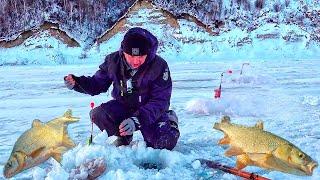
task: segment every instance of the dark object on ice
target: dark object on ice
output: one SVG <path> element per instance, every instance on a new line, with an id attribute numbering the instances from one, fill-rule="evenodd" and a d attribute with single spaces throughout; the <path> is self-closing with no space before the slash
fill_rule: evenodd
<path id="1" fill-rule="evenodd" d="M 118 136 L 117 139 L 113 142 L 113 146 L 114 145 L 117 147 L 124 145 L 124 146 L 129 145 L 132 140 L 132 136 Z"/>
<path id="2" fill-rule="evenodd" d="M 245 179 L 252 180 L 270 180 L 270 179 L 260 176 L 256 174 L 247 172 L 245 171 L 239 170 L 235 168 L 220 164 L 220 163 L 210 160 L 202 159 L 198 159 L 202 165 L 203 165 L 210 168 L 217 169 L 218 169 L 224 172 L 232 174 L 237 176 L 242 177 Z"/>
<path id="3" fill-rule="evenodd" d="M 248 63 L 243 63 L 241 68 L 240 75 L 244 74 L 243 73 L 243 69 L 244 65 L 251 65 Z"/>
<path id="4" fill-rule="evenodd" d="M 139 168 L 140 167 L 144 169 L 154 169 L 159 170 L 163 169 L 163 165 L 162 164 L 147 162 L 143 162 L 139 164 Z"/>

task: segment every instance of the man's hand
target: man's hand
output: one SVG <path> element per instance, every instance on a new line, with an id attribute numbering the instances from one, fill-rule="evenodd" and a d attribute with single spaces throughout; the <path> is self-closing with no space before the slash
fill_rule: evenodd
<path id="1" fill-rule="evenodd" d="M 134 118 L 136 117 L 132 117 L 127 119 L 126 119 L 121 123 L 119 127 L 119 131 L 121 136 L 132 135 L 135 130 L 136 130 Z"/>
<path id="2" fill-rule="evenodd" d="M 70 75 L 64 77 L 64 82 L 67 88 L 71 90 L 72 89 L 74 88 L 76 82 L 75 81 L 72 74 L 68 74 Z"/>

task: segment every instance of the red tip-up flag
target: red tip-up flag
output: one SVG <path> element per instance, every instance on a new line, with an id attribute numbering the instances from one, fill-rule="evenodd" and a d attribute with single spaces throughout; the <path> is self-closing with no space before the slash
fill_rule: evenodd
<path id="1" fill-rule="evenodd" d="M 220 98 L 221 94 L 221 88 L 216 89 L 214 90 L 215 94 L 214 97 L 215 99 Z"/>
<path id="2" fill-rule="evenodd" d="M 221 97 L 221 93 L 222 87 L 221 89 L 222 82 L 222 78 L 224 73 L 232 74 L 234 72 L 230 69 L 225 72 L 222 72 L 221 75 L 220 83 L 219 88 L 214 90 L 215 93 L 214 98 L 216 99 Z"/>
<path id="3" fill-rule="evenodd" d="M 91 108 L 95 107 L 94 106 L 94 102 L 91 102 L 90 105 Z"/>

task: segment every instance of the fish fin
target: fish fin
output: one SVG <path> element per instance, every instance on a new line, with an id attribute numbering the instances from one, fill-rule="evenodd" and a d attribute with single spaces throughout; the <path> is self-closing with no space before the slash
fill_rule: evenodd
<path id="1" fill-rule="evenodd" d="M 76 147 L 75 146 L 75 144 L 72 140 L 68 135 L 67 132 L 64 132 L 63 139 L 63 143 L 62 141 L 63 146 L 67 147 L 68 148 Z"/>
<path id="2" fill-rule="evenodd" d="M 32 127 L 38 127 L 43 125 L 43 123 L 38 119 L 34 119 L 32 123 Z"/>
<path id="3" fill-rule="evenodd" d="M 214 129 L 221 130 L 220 125 L 222 123 L 215 123 L 213 127 Z"/>
<path id="4" fill-rule="evenodd" d="M 219 123 L 215 123 L 213 127 L 214 129 L 221 130 L 221 126 L 220 128 L 221 124 L 225 123 L 230 124 L 231 120 L 230 122 L 230 117 L 228 116 L 224 116 L 221 118 L 221 122 Z"/>
<path id="5" fill-rule="evenodd" d="M 262 130 L 264 129 L 264 125 L 262 120 L 260 120 L 256 123 L 255 127 Z"/>
<path id="6" fill-rule="evenodd" d="M 230 144 L 230 138 L 226 135 L 224 138 L 220 139 L 218 143 L 219 145 L 223 145 Z"/>
<path id="7" fill-rule="evenodd" d="M 44 146 L 43 146 L 39 148 L 30 153 L 29 157 L 30 155 L 33 159 L 34 158 L 38 157 L 45 148 Z"/>
<path id="8" fill-rule="evenodd" d="M 223 116 L 221 119 L 221 123 L 228 123 L 228 125 L 231 121 L 229 116 Z"/>
<path id="9" fill-rule="evenodd" d="M 264 158 L 264 162 L 266 166 L 267 165 L 273 166 L 277 164 L 276 158 L 271 154 L 266 154 Z"/>
<path id="10" fill-rule="evenodd" d="M 72 115 L 72 111 L 73 110 L 69 109 L 64 113 L 65 114 L 61 117 L 65 119 L 64 123 L 67 124 L 68 124 L 79 121 L 80 118 L 77 117 L 73 117 Z"/>
<path id="11" fill-rule="evenodd" d="M 270 155 L 271 154 L 262 153 L 247 153 L 251 160 L 254 161 L 264 161 L 268 155 L 269 157 Z"/>
<path id="12" fill-rule="evenodd" d="M 284 168 L 285 167 L 287 166 L 279 159 L 275 157 L 271 154 L 267 154 L 264 158 L 263 164 L 265 168 L 270 169 L 276 169 L 280 170 Z"/>
<path id="13" fill-rule="evenodd" d="M 294 167 L 290 166 L 287 161 L 284 161 L 278 158 L 271 154 L 268 154 L 268 156 L 266 156 L 263 162 L 264 163 L 263 166 L 267 169 L 275 170 L 284 172 L 289 173 L 287 172 L 292 172 L 292 168 Z"/>
<path id="14" fill-rule="evenodd" d="M 241 154 L 243 155 L 239 155 L 237 156 L 236 167 L 238 169 L 242 169 L 244 168 L 250 164 L 251 164 L 251 161 L 248 155 L 246 154 Z"/>
<path id="15" fill-rule="evenodd" d="M 72 118 L 72 111 L 73 110 L 69 109 L 64 113 L 63 117 L 70 118 Z"/>
<path id="16" fill-rule="evenodd" d="M 232 146 L 225 152 L 225 156 L 229 157 L 232 156 L 237 156 L 245 153 L 243 151 L 242 149 L 237 147 Z"/>
<path id="17" fill-rule="evenodd" d="M 61 162 L 62 158 L 62 154 L 53 154 L 52 157 L 53 158 L 58 162 Z"/>
<path id="18" fill-rule="evenodd" d="M 66 152 L 66 151 L 69 149 L 63 146 L 61 146 L 56 148 L 52 151 L 52 156 L 56 161 L 61 162 L 62 158 L 62 154 Z"/>

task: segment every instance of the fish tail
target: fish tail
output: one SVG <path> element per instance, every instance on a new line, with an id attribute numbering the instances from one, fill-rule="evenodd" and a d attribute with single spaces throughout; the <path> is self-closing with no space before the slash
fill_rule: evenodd
<path id="1" fill-rule="evenodd" d="M 231 121 L 229 116 L 223 116 L 221 119 L 221 123 L 225 123 L 230 124 Z"/>
<path id="2" fill-rule="evenodd" d="M 72 110 L 70 109 L 68 109 L 64 114 L 62 117 L 56 118 L 49 122 L 48 121 L 48 125 L 60 125 L 58 124 L 67 125 L 73 123 L 78 122 L 80 118 L 76 117 L 73 117 L 72 114 Z"/>
<path id="3" fill-rule="evenodd" d="M 62 123 L 64 124 L 68 124 L 76 122 L 78 122 L 80 118 L 72 116 L 72 110 L 70 109 L 68 109 L 64 114 L 62 118 L 61 119 Z"/>

